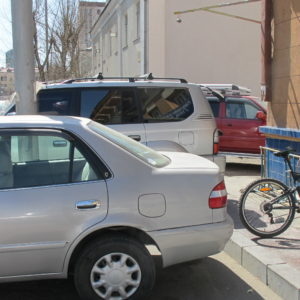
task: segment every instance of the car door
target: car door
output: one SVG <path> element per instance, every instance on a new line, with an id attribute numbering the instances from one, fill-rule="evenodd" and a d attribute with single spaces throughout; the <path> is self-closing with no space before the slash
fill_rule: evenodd
<path id="1" fill-rule="evenodd" d="M 116 87 L 112 88 L 81 89 L 80 116 L 87 117 L 102 124 L 106 125 L 140 142 L 146 143 L 145 128 L 141 120 L 139 112 L 134 88 L 125 88 Z"/>
<path id="2" fill-rule="evenodd" d="M 0 277 L 23 276 L 29 275 L 58 273 L 62 272 L 64 260 L 68 249 L 77 236 L 91 226 L 102 221 L 107 214 L 108 200 L 106 183 L 104 176 L 99 168 L 99 159 L 83 144 L 64 133 L 53 130 L 12 130 L 6 131 L 0 130 L 0 243 Z"/>
<path id="3" fill-rule="evenodd" d="M 226 98 L 224 116 L 221 120 L 221 130 L 223 131 L 223 135 L 221 138 L 221 151 L 225 151 L 249 153 L 260 153 L 259 146 L 264 146 L 264 139 L 263 135 L 259 133 L 259 126 L 266 125 L 263 120 L 256 118 L 256 114 L 261 109 L 252 102 L 244 98 Z"/>

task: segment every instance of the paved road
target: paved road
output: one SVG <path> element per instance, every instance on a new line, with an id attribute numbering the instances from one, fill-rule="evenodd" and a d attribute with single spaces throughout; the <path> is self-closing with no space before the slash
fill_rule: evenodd
<path id="1" fill-rule="evenodd" d="M 184 264 L 171 267 L 162 271 L 158 278 L 152 295 L 149 300 L 196 300 L 203 299 L 208 300 L 239 299 L 248 300 L 270 299 L 274 300 L 279 299 L 273 292 L 246 271 L 233 260 L 225 254 L 222 253 L 193 264 Z M 79 300 L 71 280 L 51 280 L 46 281 L 42 281 L 2 284 L 0 284 L 0 300 L 64 300 L 66 299 Z"/>

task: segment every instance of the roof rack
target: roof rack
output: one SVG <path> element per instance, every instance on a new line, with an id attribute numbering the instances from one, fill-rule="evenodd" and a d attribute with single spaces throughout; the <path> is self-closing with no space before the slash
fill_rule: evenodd
<path id="1" fill-rule="evenodd" d="M 230 95 L 241 95 L 239 96 L 245 95 L 243 96 L 252 94 L 251 93 L 251 90 L 245 87 L 240 86 L 233 84 L 201 84 L 202 91 L 206 94 L 211 94 L 211 92 L 212 90 L 217 91 L 223 95 L 225 96 Z"/>
<path id="2" fill-rule="evenodd" d="M 127 80 L 130 82 L 142 81 L 142 80 L 146 81 L 157 80 L 170 80 L 179 81 L 182 83 L 187 83 L 187 80 L 180 78 L 159 78 L 153 77 L 152 73 L 150 73 L 143 75 L 139 77 L 104 77 L 102 73 L 99 73 L 96 77 L 80 78 L 66 80 L 61 83 L 65 84 L 69 84 L 74 82 L 83 81 L 94 81 L 113 80 Z"/>

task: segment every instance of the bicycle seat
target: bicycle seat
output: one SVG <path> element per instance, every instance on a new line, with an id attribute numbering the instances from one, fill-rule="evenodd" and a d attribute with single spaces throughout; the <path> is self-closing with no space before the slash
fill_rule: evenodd
<path id="1" fill-rule="evenodd" d="M 294 149 L 288 148 L 287 150 L 281 151 L 274 153 L 275 156 L 279 157 L 288 158 L 289 154 L 294 153 L 296 153 L 296 150 Z"/>

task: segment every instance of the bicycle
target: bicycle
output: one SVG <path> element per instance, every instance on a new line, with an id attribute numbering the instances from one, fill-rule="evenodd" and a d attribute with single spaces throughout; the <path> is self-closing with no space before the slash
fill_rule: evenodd
<path id="1" fill-rule="evenodd" d="M 283 158 L 288 165 L 294 185 L 293 187 L 289 187 L 282 182 L 278 180 L 267 178 L 257 180 L 248 185 L 242 193 L 239 203 L 239 216 L 244 226 L 252 233 L 260 237 L 266 238 L 270 238 L 278 235 L 285 231 L 291 224 L 295 216 L 295 212 L 300 213 L 300 186 L 296 186 L 296 182 L 300 182 L 300 173 L 295 172 L 292 167 L 289 157 L 289 153 L 294 153 L 294 150 L 287 150 L 274 153 L 275 156 Z"/>

